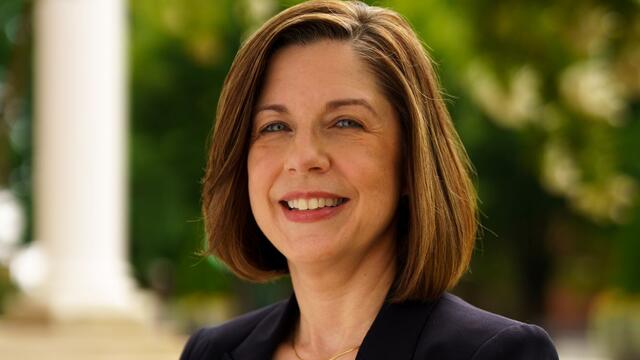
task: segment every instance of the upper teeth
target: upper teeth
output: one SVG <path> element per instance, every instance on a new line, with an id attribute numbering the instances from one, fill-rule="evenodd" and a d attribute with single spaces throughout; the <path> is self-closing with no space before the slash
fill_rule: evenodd
<path id="1" fill-rule="evenodd" d="M 311 210 L 324 207 L 331 206 L 335 206 L 340 204 L 344 202 L 344 199 L 334 198 L 311 198 L 309 199 L 296 199 L 287 201 L 289 208 L 301 210 Z"/>

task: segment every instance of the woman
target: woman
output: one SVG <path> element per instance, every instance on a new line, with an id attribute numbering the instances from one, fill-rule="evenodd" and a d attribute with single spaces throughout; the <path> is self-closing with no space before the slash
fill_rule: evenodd
<path id="1" fill-rule="evenodd" d="M 200 330 L 188 341 L 181 359 L 558 359 L 555 349 L 544 329 L 481 311 L 445 291 L 453 287 L 469 265 L 476 229 L 474 192 L 469 179 L 467 160 L 442 100 L 433 67 L 410 26 L 397 13 L 357 2 L 311 1 L 292 7 L 273 17 L 242 45 L 228 75 L 220 98 L 203 190 L 203 205 L 210 251 L 241 277 L 261 282 L 289 273 L 295 294 L 288 300 L 247 314 L 220 326 Z"/>

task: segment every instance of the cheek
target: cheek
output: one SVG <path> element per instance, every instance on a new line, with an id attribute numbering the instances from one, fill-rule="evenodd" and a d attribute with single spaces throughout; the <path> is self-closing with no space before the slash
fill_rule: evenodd
<path id="1" fill-rule="evenodd" d="M 394 209 L 399 198 L 399 179 L 391 166 L 387 166 L 383 167 L 377 167 L 378 170 L 372 173 L 366 180 L 368 181 L 367 186 L 370 191 L 373 204 L 370 205 L 376 208 L 380 211 L 385 212 L 393 212 Z"/>
<path id="2" fill-rule="evenodd" d="M 267 195 L 265 192 L 265 181 L 260 181 L 264 178 L 265 172 L 268 170 L 265 168 L 264 157 L 260 151 L 256 151 L 252 149 L 249 152 L 247 160 L 248 190 L 251 207 L 253 212 L 256 213 L 256 208 L 259 204 L 258 200 L 263 198 Z"/>
<path id="3" fill-rule="evenodd" d="M 400 173 L 399 156 L 392 146 L 384 144 L 378 144 L 372 147 L 370 143 L 368 147 L 352 148 L 347 151 L 341 152 L 340 161 L 340 167 L 355 188 L 362 196 L 366 196 L 365 201 L 368 206 L 384 205 L 384 207 L 393 207 L 399 196 L 400 186 Z"/>
<path id="4" fill-rule="evenodd" d="M 282 167 L 280 164 L 278 154 L 268 147 L 260 146 L 255 146 L 249 149 L 247 160 L 248 189 L 251 206 L 254 213 L 258 210 L 263 208 L 269 203 L 269 193 L 274 182 Z"/>
<path id="5" fill-rule="evenodd" d="M 399 199 L 401 190 L 401 170 L 399 149 L 390 144 L 384 147 L 384 151 L 379 152 L 375 158 L 376 162 L 374 166 L 377 176 L 372 176 L 369 181 L 376 191 L 376 196 L 378 201 L 393 212 Z"/>

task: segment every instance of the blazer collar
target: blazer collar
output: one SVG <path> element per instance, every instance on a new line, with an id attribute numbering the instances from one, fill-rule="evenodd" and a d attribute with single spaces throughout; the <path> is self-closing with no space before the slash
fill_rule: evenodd
<path id="1" fill-rule="evenodd" d="M 368 360 L 387 359 L 408 360 L 412 359 L 422 330 L 438 299 L 430 302 L 415 302 L 393 303 L 385 302 L 376 317 L 365 337 L 355 360 Z M 288 336 L 299 316 L 299 310 L 295 295 L 291 295 L 288 301 L 282 303 L 260 321 L 254 329 L 237 348 L 223 356 L 223 360 L 259 360 L 270 359 L 278 345 Z"/>
<path id="2" fill-rule="evenodd" d="M 223 356 L 223 360 L 260 360 L 271 359 L 275 350 L 280 343 L 286 338 L 293 327 L 299 315 L 299 308 L 294 294 L 292 294 L 288 301 L 284 301 L 279 304 L 266 316 L 261 320 L 243 342 L 230 353 Z"/>
<path id="3" fill-rule="evenodd" d="M 355 360 L 379 360 L 386 359 L 409 360 L 413 358 L 422 331 L 438 299 L 430 302 L 415 302 L 393 303 L 385 302 L 365 337 Z"/>

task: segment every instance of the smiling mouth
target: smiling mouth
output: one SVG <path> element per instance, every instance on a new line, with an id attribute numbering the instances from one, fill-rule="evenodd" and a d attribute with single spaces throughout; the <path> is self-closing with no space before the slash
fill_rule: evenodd
<path id="1" fill-rule="evenodd" d="M 333 208 L 338 207 L 349 201 L 349 198 L 312 198 L 304 199 L 296 199 L 285 201 L 280 201 L 280 204 L 287 209 L 291 211 L 309 211 L 316 210 L 329 207 Z"/>

